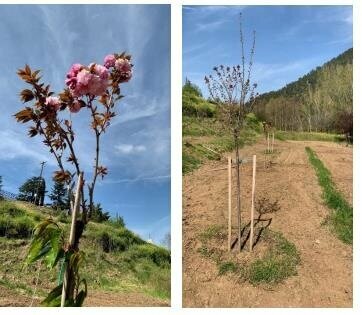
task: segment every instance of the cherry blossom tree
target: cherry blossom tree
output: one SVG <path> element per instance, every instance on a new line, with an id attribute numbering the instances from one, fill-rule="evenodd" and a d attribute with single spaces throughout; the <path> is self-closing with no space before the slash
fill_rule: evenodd
<path id="1" fill-rule="evenodd" d="M 53 268 L 59 263 L 61 272 L 67 274 L 67 286 L 65 294 L 65 306 L 81 306 L 87 294 L 85 279 L 79 279 L 79 267 L 84 257 L 83 253 L 79 249 L 79 242 L 85 228 L 92 216 L 94 209 L 94 191 L 98 177 L 103 178 L 108 172 L 107 167 L 100 164 L 100 139 L 105 133 L 115 115 L 115 105 L 122 97 L 121 86 L 132 78 L 132 71 L 131 56 L 125 53 L 106 55 L 103 65 L 92 63 L 87 66 L 77 63 L 72 65 L 66 76 L 64 90 L 57 94 L 52 91 L 50 85 L 41 82 L 40 70 L 33 71 L 27 64 L 23 69 L 19 69 L 17 75 L 31 87 L 21 90 L 20 97 L 22 103 L 31 103 L 15 114 L 16 120 L 21 123 L 29 123 L 29 137 L 41 137 L 43 142 L 56 161 L 59 169 L 54 172 L 54 181 L 61 182 L 73 188 L 76 178 L 82 178 L 84 171 L 81 165 L 75 149 L 77 134 L 73 127 L 73 121 L 80 111 L 87 111 L 90 118 L 90 130 L 93 134 L 95 141 L 94 163 L 91 177 L 80 182 L 80 216 L 76 218 L 75 227 L 75 240 L 73 244 L 66 242 L 63 229 L 52 219 L 47 219 L 36 227 L 27 258 L 27 263 L 32 263 L 40 259 L 44 260 L 48 267 Z M 43 302 L 43 305 L 60 306 L 63 283 L 60 283 L 48 296 Z M 84 284 L 84 289 L 80 290 L 80 284 Z"/>

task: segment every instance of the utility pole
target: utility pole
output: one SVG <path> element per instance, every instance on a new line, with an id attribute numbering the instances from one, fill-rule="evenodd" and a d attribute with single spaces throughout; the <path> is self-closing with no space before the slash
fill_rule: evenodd
<path id="1" fill-rule="evenodd" d="M 37 197 L 39 198 L 39 192 L 40 184 L 42 177 L 42 175 L 45 163 L 47 162 L 44 161 L 39 164 L 41 164 L 41 168 L 40 175 L 38 180 L 37 193 L 35 194 L 35 198 L 34 202 L 36 205 L 40 205 L 39 204 L 40 199 L 38 199 L 38 203 L 37 201 Z"/>

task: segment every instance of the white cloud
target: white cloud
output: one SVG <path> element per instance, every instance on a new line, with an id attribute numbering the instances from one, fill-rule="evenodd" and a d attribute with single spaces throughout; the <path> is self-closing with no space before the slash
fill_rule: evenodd
<path id="1" fill-rule="evenodd" d="M 48 164 L 55 165 L 55 161 L 51 158 L 50 154 L 42 153 L 38 146 L 30 145 L 29 143 L 29 139 L 27 139 L 27 142 L 22 141 L 23 136 L 15 131 L 9 130 L 0 131 L 0 160 L 11 160 L 16 158 L 23 157 L 32 159 L 36 161 L 46 161 Z"/>
<path id="2" fill-rule="evenodd" d="M 124 144 L 119 144 L 114 146 L 119 153 L 126 154 L 130 154 L 141 153 L 146 151 L 146 147 L 143 145 Z"/>
<path id="3" fill-rule="evenodd" d="M 201 23 L 197 24 L 194 31 L 196 32 L 205 31 L 212 31 L 219 28 L 220 26 L 224 24 L 227 20 L 217 20 L 219 21 L 214 21 L 207 23 Z"/>
<path id="4" fill-rule="evenodd" d="M 314 57 L 309 59 L 298 60 L 296 61 L 282 64 L 278 63 L 271 64 L 259 63 L 255 63 L 253 69 L 253 76 L 256 81 L 264 80 L 266 79 L 275 77 L 276 75 L 285 74 L 289 72 L 293 72 L 293 73 L 297 70 L 306 70 L 313 66 L 316 60 Z"/>
<path id="5" fill-rule="evenodd" d="M 208 17 L 213 14 L 223 14 L 223 15 L 227 14 L 234 15 L 236 11 L 238 15 L 238 13 L 246 8 L 246 6 L 224 5 L 210 5 L 206 6 L 184 6 L 183 9 L 186 14 L 194 14 L 199 16 L 197 17 L 203 18 Z"/>
<path id="6" fill-rule="evenodd" d="M 157 176 L 143 177 L 126 178 L 122 179 L 106 179 L 101 182 L 100 181 L 101 185 L 106 184 L 114 184 L 127 183 L 146 182 L 161 182 L 166 181 L 170 179 L 170 175 L 155 175 Z"/>

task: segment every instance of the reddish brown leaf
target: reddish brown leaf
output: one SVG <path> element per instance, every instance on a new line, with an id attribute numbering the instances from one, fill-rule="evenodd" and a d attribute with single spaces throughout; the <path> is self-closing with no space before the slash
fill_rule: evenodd
<path id="1" fill-rule="evenodd" d="M 69 182 L 71 179 L 71 175 L 69 171 L 65 171 L 59 170 L 60 171 L 55 171 L 53 177 L 54 180 L 60 182 Z"/>
<path id="2" fill-rule="evenodd" d="M 20 96 L 22 102 L 24 103 L 32 100 L 33 98 L 34 100 L 34 95 L 32 91 L 28 89 L 25 89 L 21 91 Z"/>
<path id="3" fill-rule="evenodd" d="M 32 109 L 28 107 L 26 107 L 26 108 L 20 111 L 14 115 L 18 122 L 26 123 L 27 122 L 34 119 L 34 114 Z"/>

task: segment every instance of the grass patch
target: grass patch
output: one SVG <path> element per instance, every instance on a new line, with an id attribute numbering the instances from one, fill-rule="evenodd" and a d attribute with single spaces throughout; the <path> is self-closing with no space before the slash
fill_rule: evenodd
<path id="1" fill-rule="evenodd" d="M 17 206 L 15 203 L 3 200 L 4 201 L 0 201 L 0 237 L 15 238 L 27 238 L 31 237 L 33 229 L 36 223 L 35 217 L 27 215 L 26 211 Z"/>
<path id="2" fill-rule="evenodd" d="M 334 134 L 330 133 L 312 132 L 305 132 L 287 131 L 283 131 L 279 130 L 275 132 L 275 138 L 282 141 L 288 140 L 301 141 L 317 141 L 338 142 L 343 142 L 346 138 L 342 135 Z"/>
<path id="3" fill-rule="evenodd" d="M 305 147 L 310 162 L 315 169 L 319 184 L 322 188 L 323 192 L 322 196 L 327 206 L 332 209 L 332 213 L 328 219 L 332 226 L 332 229 L 339 239 L 348 244 L 352 244 L 353 240 L 353 209 L 343 196 L 337 189 L 333 181 L 329 171 L 315 153 L 310 147 Z"/>
<path id="4" fill-rule="evenodd" d="M 296 268 L 300 261 L 299 254 L 294 244 L 289 241 L 279 232 L 272 232 L 268 231 L 268 235 L 266 236 L 271 241 L 273 245 L 262 258 L 255 261 L 249 266 L 249 282 L 253 284 L 266 283 L 271 284 L 280 282 L 289 277 L 297 274 L 297 268 Z"/>
<path id="5" fill-rule="evenodd" d="M 225 262 L 223 262 L 218 265 L 218 271 L 219 275 L 223 275 L 229 272 L 230 272 L 234 273 L 238 271 L 238 265 L 236 263 L 229 261 Z"/>
<path id="6" fill-rule="evenodd" d="M 85 253 L 85 263 L 81 268 L 81 274 L 87 281 L 89 290 L 94 290 L 118 292 L 138 292 L 165 300 L 170 300 L 170 277 L 171 263 L 170 252 L 164 248 L 146 242 L 138 236 L 123 226 L 111 223 L 101 223 L 89 222 L 82 238 L 80 247 Z M 0 201 L 0 252 L 0 273 L 1 285 L 6 286 L 14 292 L 22 292 L 30 296 L 34 287 L 34 280 L 38 272 L 38 265 L 31 265 L 25 268 L 23 263 L 29 244 L 33 228 L 39 221 L 50 215 L 63 226 L 65 230 L 69 230 L 69 217 L 51 210 L 46 214 L 47 209 L 40 209 L 32 205 L 16 201 L 14 202 Z M 58 275 L 58 270 L 50 270 L 41 264 L 41 270 L 37 295 L 44 298 L 54 286 Z"/>
<path id="7" fill-rule="evenodd" d="M 223 226 L 211 226 L 198 236 L 203 245 L 197 250 L 202 256 L 215 262 L 220 276 L 230 274 L 236 275 L 240 282 L 247 281 L 253 285 L 264 284 L 273 285 L 278 283 L 289 277 L 297 274 L 297 267 L 300 262 L 300 257 L 296 246 L 285 238 L 280 232 L 275 232 L 267 228 L 261 233 L 260 246 L 264 248 L 263 252 L 258 252 L 259 244 L 254 249 L 254 254 L 256 258 L 250 257 L 250 255 L 246 254 L 245 249 L 240 254 L 234 252 L 230 253 L 224 248 L 223 250 L 220 242 L 225 242 L 225 236 L 221 231 Z"/>
<path id="8" fill-rule="evenodd" d="M 205 242 L 213 238 L 218 237 L 223 238 L 225 235 L 226 234 L 222 232 L 223 226 L 219 225 L 213 225 L 211 226 L 210 226 L 204 231 L 199 234 L 199 237 L 202 242 Z"/>
<path id="9" fill-rule="evenodd" d="M 191 172 L 201 166 L 204 161 L 211 160 L 216 160 L 220 159 L 223 153 L 232 151 L 234 147 L 234 142 L 233 138 L 223 125 L 215 118 L 202 118 L 183 116 L 183 164 L 182 168 L 183 174 Z M 250 125 L 241 131 L 239 141 L 240 149 L 245 145 L 253 143 L 259 134 L 258 126 L 254 120 L 250 120 Z"/>

